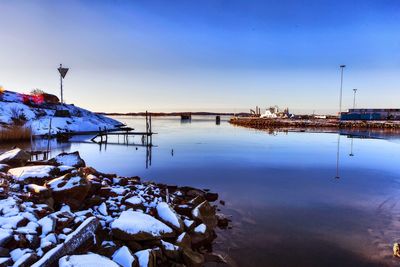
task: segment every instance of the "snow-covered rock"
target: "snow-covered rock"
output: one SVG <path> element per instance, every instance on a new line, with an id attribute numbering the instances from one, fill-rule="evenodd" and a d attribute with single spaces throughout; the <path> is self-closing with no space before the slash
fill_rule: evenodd
<path id="1" fill-rule="evenodd" d="M 80 156 L 79 152 L 77 151 L 70 153 L 62 153 L 58 155 L 52 159 L 49 160 L 49 163 L 52 164 L 59 166 L 63 165 L 68 166 L 76 167 L 76 168 L 85 166 L 85 162 Z"/>
<path id="2" fill-rule="evenodd" d="M 13 177 L 16 181 L 26 183 L 26 184 L 31 183 L 35 183 L 44 184 L 44 182 L 48 179 L 52 177 L 52 172 L 56 171 L 56 167 L 49 165 L 39 165 L 37 166 L 27 166 L 23 167 L 13 168 L 8 171 Z"/>
<path id="3" fill-rule="evenodd" d="M 9 124 L 13 123 L 13 118 L 17 114 L 22 116 L 27 119 L 26 127 L 28 127 L 32 129 L 33 134 L 38 135 L 49 134 L 50 118 L 51 120 L 51 126 L 50 133 L 54 134 L 62 132 L 72 132 L 93 131 L 97 131 L 99 127 L 103 128 L 112 129 L 122 125 L 120 122 L 102 115 L 96 114 L 87 110 L 77 107 L 71 104 L 62 104 L 36 103 L 30 104 L 26 102 L 26 95 L 21 94 L 9 91 L 5 91 L 0 98 L 0 123 Z M 57 110 L 65 110 L 71 115 L 68 117 L 56 117 L 54 116 Z"/>
<path id="4" fill-rule="evenodd" d="M 18 148 L 14 149 L 0 154 L 0 164 L 6 164 L 11 166 L 14 167 L 24 166 L 30 158 L 30 155 L 26 152 Z"/>
<path id="5" fill-rule="evenodd" d="M 120 265 L 120 266 L 125 267 L 131 267 L 135 266 L 136 258 L 132 254 L 128 247 L 124 246 L 115 251 L 115 252 L 112 256 L 112 260 Z"/>
<path id="6" fill-rule="evenodd" d="M 97 254 L 91 253 L 90 254 L 78 255 L 65 256 L 60 259 L 59 262 L 59 267 L 86 267 L 90 266 L 97 267 L 119 267 L 119 265 L 113 261 L 106 257 Z"/>
<path id="7" fill-rule="evenodd" d="M 184 228 L 184 225 L 181 219 L 177 213 L 165 202 L 159 202 L 156 208 L 159 219 L 169 226 L 173 228 L 175 230 L 179 232 L 183 232 Z"/>
<path id="8" fill-rule="evenodd" d="M 155 257 L 153 251 L 150 249 L 145 249 L 147 250 L 142 250 L 135 253 L 135 255 L 138 259 L 139 265 L 139 267 L 150 267 L 155 266 Z"/>
<path id="9" fill-rule="evenodd" d="M 111 227 L 114 235 L 122 240 L 149 240 L 166 237 L 170 237 L 174 236 L 174 231 L 168 226 L 162 222 L 147 214 L 140 212 L 128 210 L 129 211 L 123 211 L 119 217 L 112 223 Z"/>

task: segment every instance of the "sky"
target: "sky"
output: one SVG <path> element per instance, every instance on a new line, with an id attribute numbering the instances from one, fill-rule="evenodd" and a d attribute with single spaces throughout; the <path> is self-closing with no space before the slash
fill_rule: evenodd
<path id="1" fill-rule="evenodd" d="M 353 105 L 353 88 L 357 88 L 356 107 L 400 107 L 400 1 L 396 0 L 296 0 L 241 1 L 237 0 L 167 1 L 138 0 L 120 1 L 0 0 L 0 83 L 5 89 L 20 92 L 30 92 L 34 87 L 59 96 L 60 79 L 57 69 L 60 63 L 71 69 L 64 80 L 64 95 L 67 102 L 95 111 L 115 112 L 164 111 L 205 111 L 234 112 L 247 111 L 257 105 L 264 108 L 274 105 L 286 107 L 297 113 L 333 113 L 339 110 L 340 65 L 345 63 L 343 90 L 343 109 Z"/>

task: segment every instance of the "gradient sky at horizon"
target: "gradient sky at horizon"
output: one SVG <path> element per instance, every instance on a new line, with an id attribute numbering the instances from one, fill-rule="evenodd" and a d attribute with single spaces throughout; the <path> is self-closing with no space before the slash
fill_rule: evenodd
<path id="1" fill-rule="evenodd" d="M 358 88 L 357 102 L 359 107 L 399 107 L 400 93 L 400 0 L 344 0 L 330 1 L 309 0 L 303 1 L 287 0 L 241 1 L 210 0 L 200 1 L 100 1 L 0 0 L 0 84 L 9 90 L 24 92 L 37 88 L 59 95 L 59 77 L 56 69 L 59 63 L 71 68 L 64 82 L 66 101 L 96 111 L 118 112 L 155 111 L 221 111 L 234 112 L 245 111 L 255 106 L 267 107 L 271 105 L 287 106 L 296 112 L 332 113 L 337 111 L 340 80 L 339 65 L 346 64 L 343 99 L 345 108 L 352 106 L 353 88 Z"/>

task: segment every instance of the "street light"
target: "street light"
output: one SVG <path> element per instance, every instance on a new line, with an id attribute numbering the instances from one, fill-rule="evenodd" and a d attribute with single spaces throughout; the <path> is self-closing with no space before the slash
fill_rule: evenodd
<path id="1" fill-rule="evenodd" d="M 353 104 L 353 109 L 355 109 L 356 103 L 356 93 L 358 89 L 353 89 L 354 93 Z"/>
<path id="2" fill-rule="evenodd" d="M 347 66 L 345 65 L 340 65 L 341 73 L 341 77 L 340 92 L 339 107 L 339 118 L 340 116 L 340 115 L 342 111 L 342 97 L 343 81 L 343 76 L 344 68 Z"/>
<path id="3" fill-rule="evenodd" d="M 58 70 L 60 74 L 60 81 L 61 97 L 61 104 L 65 103 L 64 102 L 63 95 L 63 80 L 65 77 L 69 69 L 70 68 L 64 68 L 61 63 L 60 66 L 58 69 Z"/>

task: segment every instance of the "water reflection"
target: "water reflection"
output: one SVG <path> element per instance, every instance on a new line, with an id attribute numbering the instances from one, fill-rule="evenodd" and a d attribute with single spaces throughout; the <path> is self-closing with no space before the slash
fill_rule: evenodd
<path id="1" fill-rule="evenodd" d="M 320 133 L 269 132 L 231 126 L 223 117 L 220 125 L 216 125 L 214 117 L 193 117 L 190 124 L 181 123 L 180 117 L 168 118 L 153 118 L 153 127 L 158 134 L 153 142 L 157 144 L 151 151 L 152 166 L 147 168 L 145 161 L 147 151 L 142 147 L 110 144 L 100 150 L 97 144 L 81 142 L 61 143 L 51 143 L 52 153 L 56 154 L 59 150 L 72 151 L 79 150 L 87 163 L 100 171 L 128 176 L 140 176 L 146 180 L 154 180 L 158 182 L 208 188 L 218 193 L 226 205 L 221 208 L 223 213 L 232 216 L 233 226 L 231 230 L 220 232 L 214 248 L 229 255 L 238 266 L 394 266 L 398 263 L 391 256 L 391 244 L 400 238 L 400 167 L 399 143 L 393 142 L 400 135 L 362 132 Z M 138 131 L 143 124 L 144 118 L 119 118 Z M 388 136 L 382 140 L 376 137 Z M 342 177 L 335 181 L 334 176 Z M 131 141 L 141 142 L 137 139 Z"/>

